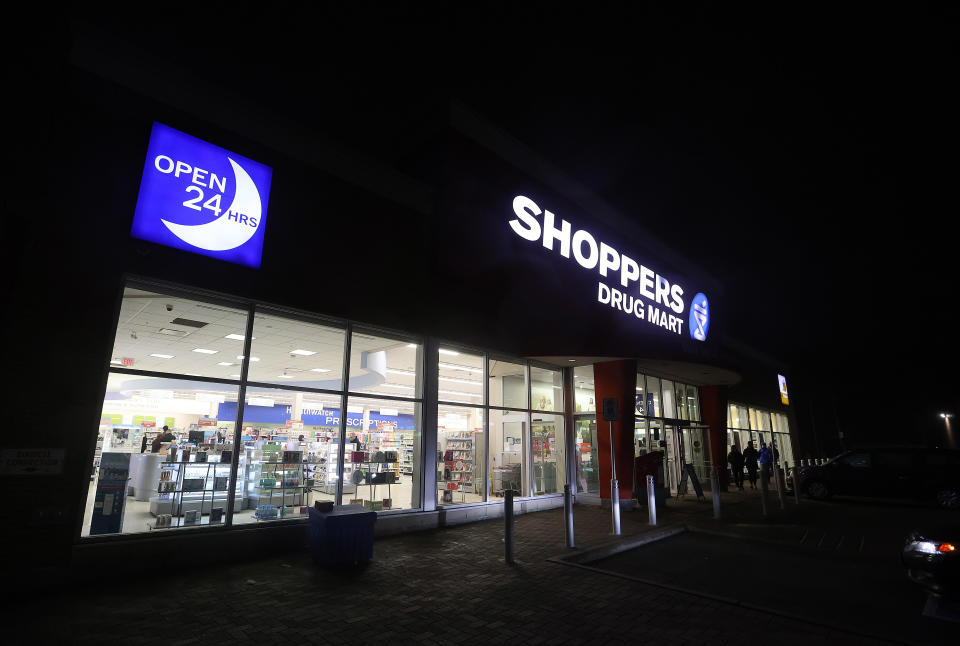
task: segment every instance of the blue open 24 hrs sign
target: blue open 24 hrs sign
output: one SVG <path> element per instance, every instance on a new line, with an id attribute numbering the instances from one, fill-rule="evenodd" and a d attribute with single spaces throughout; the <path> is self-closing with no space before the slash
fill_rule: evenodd
<path id="1" fill-rule="evenodd" d="M 272 171 L 269 167 L 154 121 L 131 232 L 133 237 L 255 268 L 260 268 Z"/>

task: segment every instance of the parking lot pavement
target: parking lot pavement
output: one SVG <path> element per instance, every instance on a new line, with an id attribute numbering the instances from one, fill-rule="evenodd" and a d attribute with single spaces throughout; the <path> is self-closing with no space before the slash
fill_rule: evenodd
<path id="1" fill-rule="evenodd" d="M 947 643 L 960 638 L 960 625 L 930 619 L 922 616 L 927 596 L 906 580 L 898 559 L 832 551 L 803 550 L 791 546 L 691 532 L 687 532 L 592 563 L 594 567 L 647 582 L 688 590 L 736 604 L 762 608 L 789 616 L 849 629 L 852 633 L 870 635 L 906 643 L 933 644 Z"/>
<path id="2" fill-rule="evenodd" d="M 156 574 L 131 578 L 114 575 L 113 564 L 103 563 L 103 576 L 82 583 L 53 585 L 44 596 L 26 597 L 4 608 L 17 619 L 5 622 L 5 643 L 215 644 L 240 642 L 325 644 L 388 643 L 397 644 L 507 643 L 542 644 L 805 644 L 874 644 L 879 640 L 712 599 L 551 562 L 546 559 L 565 552 L 562 512 L 555 510 L 516 517 L 516 567 L 503 563 L 502 520 L 378 539 L 374 559 L 367 567 L 334 572 L 316 568 L 304 552 L 251 554 L 250 561 L 206 567 L 181 567 L 176 554 L 143 554 L 156 561 Z M 578 504 L 574 519 L 579 549 L 611 541 L 608 511 Z M 664 524 L 689 522 L 710 515 L 710 506 L 676 504 L 661 515 Z M 649 530 L 644 510 L 623 514 L 623 534 L 632 537 Z"/>

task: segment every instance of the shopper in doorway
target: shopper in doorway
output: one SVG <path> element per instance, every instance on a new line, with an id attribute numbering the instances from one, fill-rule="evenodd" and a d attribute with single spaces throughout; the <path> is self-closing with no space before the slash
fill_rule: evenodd
<path id="1" fill-rule="evenodd" d="M 747 476 L 752 489 L 756 489 L 757 473 L 759 468 L 758 463 L 759 454 L 753 445 L 753 441 L 748 441 L 747 447 L 742 453 L 744 464 L 747 470 Z"/>
<path id="2" fill-rule="evenodd" d="M 761 448 L 759 454 L 758 461 L 760 466 L 761 478 L 765 478 L 768 482 L 772 471 L 773 454 L 771 450 L 765 443 L 761 441 Z"/>
<path id="3" fill-rule="evenodd" d="M 742 492 L 744 488 L 743 484 L 744 478 L 744 456 L 737 445 L 734 443 L 726 459 L 730 465 L 734 483 Z"/>

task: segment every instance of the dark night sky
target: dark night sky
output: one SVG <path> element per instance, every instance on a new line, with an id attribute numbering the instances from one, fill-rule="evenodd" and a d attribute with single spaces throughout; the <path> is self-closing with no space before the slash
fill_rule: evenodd
<path id="1" fill-rule="evenodd" d="M 960 413 L 954 307 L 957 151 L 957 9 L 907 2 L 894 8 L 764 4 L 737 8 L 724 3 L 601 4 L 561 9 L 561 3 L 457 4 L 451 15 L 418 4 L 305 6 L 279 4 L 244 9 L 229 5 L 190 9 L 192 17 L 89 15 L 76 8 L 63 32 L 79 19 L 96 25 L 105 35 L 144 47 L 164 41 L 170 47 L 148 53 L 182 70 L 188 57 L 203 63 L 185 67 L 213 86 L 255 80 L 261 99 L 296 123 L 341 121 L 334 130 L 359 149 L 389 149 L 402 169 L 429 127 L 431 106 L 446 95 L 472 106 L 723 280 L 738 336 L 794 365 L 796 396 L 814 396 L 819 426 L 836 425 L 829 393 L 834 393 L 841 426 L 860 439 L 894 427 L 919 436 L 941 423 L 934 413 L 945 408 Z M 245 47 L 226 47 L 220 37 L 226 35 Z"/>

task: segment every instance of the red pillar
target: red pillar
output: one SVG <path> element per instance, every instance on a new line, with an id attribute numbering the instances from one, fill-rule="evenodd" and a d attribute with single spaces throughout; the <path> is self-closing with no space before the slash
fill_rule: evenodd
<path id="1" fill-rule="evenodd" d="M 617 473 L 620 500 L 629 502 L 633 496 L 634 429 L 637 369 L 635 360 L 618 360 L 594 364 L 594 381 L 597 415 L 598 450 L 600 490 L 601 498 L 609 500 L 611 496 L 610 487 L 611 472 L 609 423 L 602 419 L 602 403 L 604 398 L 616 398 L 618 402 L 618 421 L 613 423 Z"/>
<path id="2" fill-rule="evenodd" d="M 727 475 L 726 464 L 727 444 L 726 440 L 727 430 L 727 386 L 703 386 L 699 388 L 700 396 L 700 409 L 702 422 L 710 427 L 710 439 L 711 457 L 714 465 L 718 470 L 718 474 L 721 491 L 725 491 L 729 485 Z"/>

